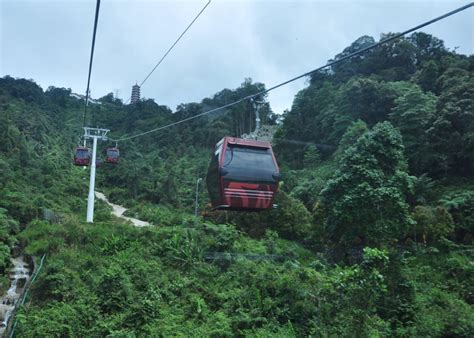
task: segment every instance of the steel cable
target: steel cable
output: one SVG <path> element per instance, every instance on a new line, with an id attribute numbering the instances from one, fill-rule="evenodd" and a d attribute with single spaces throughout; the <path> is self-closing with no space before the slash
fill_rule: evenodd
<path id="1" fill-rule="evenodd" d="M 324 65 L 300 75 L 297 76 L 267 89 L 254 94 L 249 95 L 230 103 L 210 110 L 163 126 L 130 136 L 127 136 L 116 139 L 109 138 L 114 141 L 121 141 L 133 139 L 139 137 L 171 127 L 215 112 L 221 110 L 228 108 L 250 99 L 266 94 L 271 91 L 319 71 L 325 68 L 333 66 L 353 57 L 373 49 L 381 45 L 397 39 L 407 34 L 408 34 L 458 13 L 474 6 L 474 1 L 468 4 L 430 20 L 380 41 L 369 46 L 354 52 L 339 59 L 330 62 Z"/>

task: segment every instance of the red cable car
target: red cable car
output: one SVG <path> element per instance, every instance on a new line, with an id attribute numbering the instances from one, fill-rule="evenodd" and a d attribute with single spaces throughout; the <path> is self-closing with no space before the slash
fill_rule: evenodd
<path id="1" fill-rule="evenodd" d="M 77 147 L 75 150 L 74 161 L 74 165 L 79 166 L 88 166 L 90 162 L 90 152 L 88 148 L 86 147 Z"/>
<path id="2" fill-rule="evenodd" d="M 280 177 L 279 169 L 270 142 L 230 137 L 225 137 L 217 143 L 215 153 L 208 168 L 207 179 L 207 185 L 212 205 L 214 209 L 249 211 L 262 211 L 273 207 L 273 201 L 278 188 Z"/>
<path id="3" fill-rule="evenodd" d="M 117 164 L 119 160 L 120 155 L 119 150 L 118 148 L 107 148 L 106 153 L 106 162 L 108 163 Z"/>

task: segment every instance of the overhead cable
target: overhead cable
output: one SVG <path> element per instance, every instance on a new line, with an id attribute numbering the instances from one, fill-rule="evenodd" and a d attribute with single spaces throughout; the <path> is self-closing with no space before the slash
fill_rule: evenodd
<path id="1" fill-rule="evenodd" d="M 90 96 L 90 89 L 89 91 L 91 75 L 93 60 L 95 45 L 96 33 L 97 29 L 98 21 L 100 6 L 100 0 L 97 0 L 96 5 L 95 18 L 94 23 L 93 34 L 91 50 L 88 77 L 86 92 L 86 97 L 84 110 L 82 127 L 85 127 L 86 117 L 87 113 L 87 109 Z"/>
<path id="2" fill-rule="evenodd" d="M 473 6 L 474 6 L 474 1 L 468 4 L 445 14 L 402 32 L 389 37 L 369 46 L 352 53 L 339 59 L 333 61 L 325 65 L 293 78 L 274 86 L 259 93 L 254 95 L 261 95 L 297 80 L 310 75 L 318 71 L 331 66 L 335 65 L 355 56 L 377 47 L 388 42 L 395 40 L 403 36 L 413 32 L 441 20 L 465 10 Z"/>
<path id="3" fill-rule="evenodd" d="M 191 27 L 208 6 L 211 2 L 211 0 L 209 0 L 207 3 L 201 10 L 194 18 L 191 22 L 165 53 L 150 72 L 147 75 L 142 82 L 141 82 L 139 86 L 141 87 L 148 79 L 157 68 L 164 60 L 171 51 L 177 44 L 180 40 L 186 33 Z M 126 102 L 128 103 L 130 99 Z"/>
<path id="4" fill-rule="evenodd" d="M 249 95 L 225 105 L 213 109 L 163 126 L 130 136 L 122 137 L 118 139 L 110 139 L 114 141 L 121 141 L 133 139 L 139 137 L 171 127 L 218 111 L 226 109 L 245 101 L 266 94 L 271 91 L 319 71 L 325 68 L 331 67 L 355 56 L 373 49 L 383 44 L 390 42 L 408 34 L 458 13 L 474 6 L 474 1 L 468 4 L 430 20 L 400 33 L 395 34 L 389 37 L 362 49 L 359 50 L 312 70 L 283 82 L 267 89 L 254 94 Z"/>

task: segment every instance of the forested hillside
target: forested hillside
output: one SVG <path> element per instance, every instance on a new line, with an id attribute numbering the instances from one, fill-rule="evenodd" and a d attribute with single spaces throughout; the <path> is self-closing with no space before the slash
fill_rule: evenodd
<path id="1" fill-rule="evenodd" d="M 277 198 L 278 209 L 256 213 L 212 211 L 203 184 L 199 195 L 200 215 L 194 218 L 194 195 L 197 179 L 204 177 L 216 142 L 225 135 L 237 136 L 254 128 L 254 110 L 249 102 L 142 137 L 118 143 L 122 155 L 118 165 L 103 165 L 97 169 L 97 190 L 105 193 L 112 201 L 129 207 L 129 215 L 152 222 L 152 227 L 136 228 L 111 215 L 108 206 L 96 200 L 95 224 L 85 223 L 85 214 L 89 171 L 72 165 L 73 150 L 80 142 L 84 102 L 70 96 L 70 89 L 49 87 L 45 91 L 32 81 L 6 76 L 0 79 L 0 282 L 2 291 L 8 288 L 9 249 L 19 243 L 26 254 L 39 257 L 46 253 L 45 265 L 32 286 L 30 297 L 17 314 L 16 336 L 29 337 L 52 336 L 255 336 L 259 337 L 324 336 L 474 336 L 474 58 L 448 50 L 441 40 L 422 32 L 386 44 L 312 76 L 306 88 L 296 95 L 291 109 L 278 118 L 267 102 L 260 113 L 264 124 L 279 125 L 273 142 L 283 179 Z M 246 79 L 239 88 L 223 90 L 197 103 L 180 104 L 175 111 L 148 98 L 129 106 L 109 94 L 90 106 L 87 124 L 111 129 L 111 138 L 133 135 L 213 109 L 264 89 L 265 84 Z M 336 60 L 376 42 L 373 37 L 362 36 L 336 56 Z M 116 143 L 99 143 L 100 151 Z"/>

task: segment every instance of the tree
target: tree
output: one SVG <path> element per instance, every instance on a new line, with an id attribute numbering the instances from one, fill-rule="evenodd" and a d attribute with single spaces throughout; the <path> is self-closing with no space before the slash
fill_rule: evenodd
<path id="1" fill-rule="evenodd" d="M 444 45 L 443 41 L 429 34 L 422 32 L 416 32 L 411 35 L 408 39 L 415 47 L 416 61 L 418 65 L 422 64 L 428 60 L 439 60 L 443 56 L 447 54 L 448 52 Z"/>
<path id="2" fill-rule="evenodd" d="M 227 221 L 235 223 L 237 227 L 254 236 L 262 236 L 268 228 L 275 231 L 282 237 L 288 239 L 294 239 L 305 240 L 309 239 L 312 235 L 311 215 L 301 201 L 281 191 L 276 195 L 275 202 L 277 208 L 257 213 L 253 212 L 230 212 L 225 216 Z M 221 215 L 216 215 L 213 220 L 216 221 L 220 220 Z M 215 216 L 211 214 L 210 217 Z"/>
<path id="3" fill-rule="evenodd" d="M 44 102 L 44 94 L 42 88 L 38 85 L 32 80 L 20 79 L 15 79 L 9 76 L 4 76 L 6 77 L 0 78 L 0 95 L 4 93 L 14 98 L 25 100 L 26 102 L 34 104 L 40 104 Z"/>
<path id="4" fill-rule="evenodd" d="M 471 242 L 474 235 L 474 192 L 468 190 L 458 193 L 449 194 L 441 200 L 443 204 L 451 214 L 453 218 L 455 226 L 456 234 L 458 238 L 467 242 Z"/>
<path id="5" fill-rule="evenodd" d="M 313 145 L 309 145 L 307 149 L 304 154 L 304 157 L 303 162 L 306 168 L 315 168 L 321 161 L 321 157 L 320 153 L 317 148 Z"/>
<path id="6" fill-rule="evenodd" d="M 412 214 L 413 219 L 416 223 L 415 228 L 415 240 L 418 236 L 425 243 L 429 240 L 431 241 L 440 239 L 441 237 L 445 237 L 452 233 L 454 229 L 453 220 L 448 211 L 444 208 L 439 206 L 435 208 L 427 206 L 416 206 Z"/>
<path id="7" fill-rule="evenodd" d="M 466 175 L 472 174 L 474 167 L 474 78 L 468 70 L 457 68 L 449 68 L 438 80 L 438 84 L 442 92 L 438 100 L 435 113 L 430 122 L 430 126 L 427 132 L 428 141 L 430 146 L 430 165 L 432 169 L 432 173 L 439 176 L 445 176 L 449 173 L 458 173 Z"/>
<path id="8" fill-rule="evenodd" d="M 390 120 L 400 131 L 402 135 L 405 148 L 405 153 L 408 158 L 411 170 L 418 175 L 428 170 L 427 166 L 429 154 L 427 134 L 426 131 L 429 127 L 429 122 L 433 117 L 436 107 L 437 99 L 435 95 L 431 93 L 425 93 L 417 86 L 409 86 L 402 95 L 395 100 L 395 106 L 390 114 Z"/>
<path id="9" fill-rule="evenodd" d="M 122 101 L 120 99 L 116 98 L 112 92 L 111 92 L 97 100 L 103 103 L 115 104 L 120 105 L 122 104 Z"/>
<path id="10" fill-rule="evenodd" d="M 358 139 L 368 131 L 367 124 L 361 120 L 357 120 L 351 124 L 343 135 L 339 143 L 338 148 L 336 152 L 336 157 L 340 159 L 345 151 L 356 143 Z"/>
<path id="11" fill-rule="evenodd" d="M 436 62 L 432 60 L 430 60 L 422 66 L 420 70 L 418 70 L 414 76 L 415 82 L 420 85 L 421 88 L 425 91 L 430 91 L 436 94 L 436 85 L 437 79 L 439 75 L 439 68 Z"/>
<path id="12" fill-rule="evenodd" d="M 69 87 L 68 89 L 64 88 L 58 88 L 53 86 L 49 86 L 45 93 L 45 96 L 49 98 L 52 102 L 62 107 L 66 107 L 67 106 L 67 102 L 69 98 L 71 93 L 71 89 Z"/>
<path id="13" fill-rule="evenodd" d="M 341 95 L 338 104 L 341 110 L 340 114 L 350 116 L 352 121 L 360 119 L 367 123 L 367 125 L 371 127 L 378 123 L 386 120 L 390 111 L 394 105 L 394 101 L 398 94 L 396 88 L 388 83 L 368 78 L 353 78 L 341 87 Z M 339 134 L 339 138 L 342 136 L 343 132 Z"/>
<path id="14" fill-rule="evenodd" d="M 394 241 L 404 236 L 408 228 L 413 222 L 408 212 L 408 205 L 406 201 L 406 195 L 409 191 L 411 186 L 411 177 L 406 174 L 406 163 L 403 153 L 403 145 L 400 134 L 388 121 L 375 126 L 372 131 L 366 133 L 359 139 L 355 145 L 347 150 L 343 157 L 339 168 L 322 192 L 322 206 L 327 212 L 326 229 L 329 239 L 335 243 L 348 246 L 355 240 L 375 246 Z"/>

